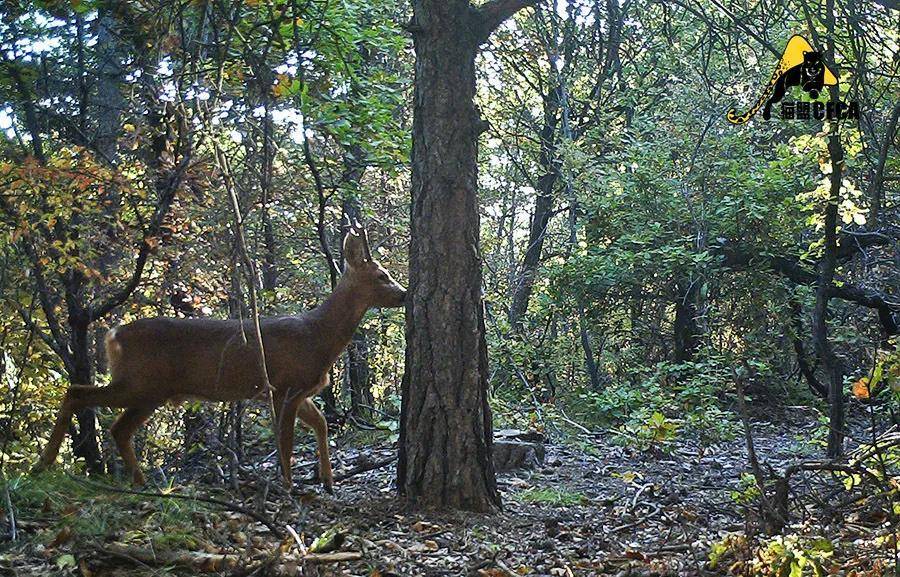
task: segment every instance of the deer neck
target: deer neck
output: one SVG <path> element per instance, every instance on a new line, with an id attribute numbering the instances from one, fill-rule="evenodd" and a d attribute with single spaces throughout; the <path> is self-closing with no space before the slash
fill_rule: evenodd
<path id="1" fill-rule="evenodd" d="M 343 276 L 332 293 L 316 310 L 316 315 L 321 327 L 322 342 L 328 359 L 329 365 L 334 362 L 349 343 L 368 307 L 358 296 Z"/>

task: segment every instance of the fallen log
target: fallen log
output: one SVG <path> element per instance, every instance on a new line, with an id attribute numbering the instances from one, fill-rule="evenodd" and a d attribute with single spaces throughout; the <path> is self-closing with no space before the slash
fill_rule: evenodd
<path id="1" fill-rule="evenodd" d="M 350 561 L 361 560 L 363 556 L 362 552 L 349 551 L 345 552 L 317 553 L 310 553 L 300 558 L 300 560 L 305 562 L 316 563 L 328 563 Z"/>

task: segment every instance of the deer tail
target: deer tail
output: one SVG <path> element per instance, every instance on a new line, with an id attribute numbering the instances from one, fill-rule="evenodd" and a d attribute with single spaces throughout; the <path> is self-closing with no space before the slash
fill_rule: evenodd
<path id="1" fill-rule="evenodd" d="M 118 326 L 107 332 L 104 340 L 107 365 L 110 375 L 114 379 L 118 371 L 118 368 L 122 354 L 122 345 L 117 339 Z"/>

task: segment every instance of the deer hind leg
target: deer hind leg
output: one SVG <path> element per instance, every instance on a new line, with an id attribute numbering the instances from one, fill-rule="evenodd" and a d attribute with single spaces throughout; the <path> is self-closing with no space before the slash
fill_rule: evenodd
<path id="1" fill-rule="evenodd" d="M 74 385 L 70 386 L 62 401 L 56 421 L 47 444 L 38 463 L 35 467 L 35 471 L 43 470 L 52 466 L 56 460 L 60 447 L 71 424 L 72 415 L 77 411 L 83 408 L 93 406 L 126 407 L 134 403 L 135 399 L 129 394 L 128 389 L 123 383 L 114 383 L 109 386 L 101 387 Z"/>
<path id="2" fill-rule="evenodd" d="M 155 411 L 156 407 L 148 408 L 127 408 L 116 420 L 110 428 L 110 432 L 116 444 L 121 457 L 125 463 L 127 471 L 132 475 L 132 481 L 135 486 L 141 486 L 145 484 L 145 479 L 139 467 L 133 444 L 133 437 L 137 429 L 147 422 L 151 414 Z"/>
<path id="3" fill-rule="evenodd" d="M 292 462 L 295 424 L 297 416 L 297 407 L 301 399 L 289 396 L 281 395 L 273 399 L 275 412 L 275 418 L 274 429 L 279 457 L 280 466 L 285 487 L 289 492 L 292 486 Z"/>
<path id="4" fill-rule="evenodd" d="M 50 468 L 55 462 L 61 445 L 70 426 L 72 417 L 74 411 L 69 393 L 66 393 L 59 410 L 56 421 L 47 444 L 38 462 L 33 471 L 38 472 Z"/>
<path id="5" fill-rule="evenodd" d="M 319 476 L 326 491 L 333 494 L 333 474 L 329 456 L 328 431 L 327 423 L 325 417 L 315 404 L 312 399 L 306 398 L 299 404 L 299 417 L 302 422 L 315 433 L 317 443 L 319 462 Z"/>

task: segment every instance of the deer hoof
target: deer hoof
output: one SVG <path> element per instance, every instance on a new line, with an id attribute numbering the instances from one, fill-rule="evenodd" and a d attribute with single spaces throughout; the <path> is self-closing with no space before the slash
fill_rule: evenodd
<path id="1" fill-rule="evenodd" d="M 330 495 L 334 495 L 333 481 L 330 479 L 323 481 L 323 486 L 325 491 Z"/>
<path id="2" fill-rule="evenodd" d="M 132 481 L 132 485 L 136 488 L 140 488 L 144 487 L 146 483 L 145 479 L 143 475 L 140 471 L 135 471 L 133 475 Z"/>

